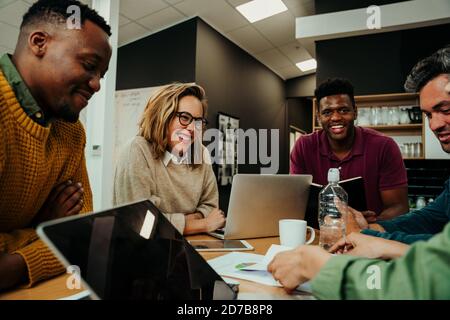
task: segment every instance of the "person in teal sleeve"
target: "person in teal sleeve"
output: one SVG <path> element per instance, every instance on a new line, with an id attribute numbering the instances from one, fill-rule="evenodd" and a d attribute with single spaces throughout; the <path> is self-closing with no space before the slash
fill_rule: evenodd
<path id="1" fill-rule="evenodd" d="M 445 183 L 444 191 L 437 197 L 435 201 L 420 210 L 412 211 L 404 215 L 388 221 L 381 221 L 375 224 L 369 224 L 363 219 L 358 219 L 359 223 L 357 227 L 361 228 L 361 233 L 374 236 L 410 244 L 420 240 L 428 240 L 436 234 L 442 231 L 445 226 L 450 220 L 450 178 Z M 358 215 L 358 212 L 353 213 Z"/>
<path id="2" fill-rule="evenodd" d="M 277 255 L 268 266 L 268 270 L 289 292 L 305 281 L 311 280 L 313 294 L 320 299 L 450 299 L 450 218 L 449 180 L 444 191 L 434 203 L 421 210 L 399 217 L 387 224 L 383 222 L 382 230 L 378 225 L 372 226 L 379 232 L 389 232 L 389 235 L 370 231 L 383 237 L 375 237 L 357 232 L 340 241 L 328 252 L 317 246 L 300 246 L 293 250 L 283 252 Z M 405 89 L 419 92 L 421 109 L 429 120 L 430 129 L 434 132 L 445 152 L 450 153 L 450 45 L 416 64 L 405 82 Z M 410 245 L 387 238 L 410 242 L 417 241 Z M 350 215 L 361 224 L 361 217 Z M 337 253 L 334 257 L 331 252 Z"/>
<path id="3" fill-rule="evenodd" d="M 450 45 L 437 52 L 433 55 L 417 64 L 408 77 L 405 86 L 406 90 L 412 92 L 422 91 L 420 90 L 427 86 L 429 90 L 424 90 L 431 93 L 431 98 L 421 94 L 421 105 L 428 103 L 429 110 L 422 107 L 422 110 L 429 120 L 430 128 L 439 140 L 444 151 L 450 154 L 450 130 L 449 125 L 450 109 L 450 105 L 445 99 L 445 95 L 448 95 L 450 91 L 450 84 L 446 83 L 450 70 Z M 410 244 L 420 240 L 427 240 L 443 230 L 444 226 L 450 221 L 450 178 L 445 183 L 444 190 L 438 197 L 436 201 L 421 209 L 409 213 L 391 220 L 368 224 L 360 212 L 352 209 L 356 224 L 350 226 L 351 230 L 365 234 Z M 432 81 L 441 83 L 440 92 L 433 91 Z M 432 102 L 437 102 L 435 106 Z M 434 101 L 429 101 L 433 98 Z"/>

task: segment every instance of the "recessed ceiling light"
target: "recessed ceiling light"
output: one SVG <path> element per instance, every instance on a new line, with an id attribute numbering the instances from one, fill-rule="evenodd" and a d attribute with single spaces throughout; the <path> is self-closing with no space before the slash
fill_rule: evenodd
<path id="1" fill-rule="evenodd" d="M 235 8 L 248 20 L 252 23 L 266 18 L 274 15 L 288 10 L 284 3 L 280 0 L 254 0 L 238 6 Z"/>
<path id="2" fill-rule="evenodd" d="M 317 63 L 315 59 L 308 59 L 310 60 L 301 61 L 303 62 L 296 63 L 296 65 L 300 70 L 304 72 L 307 71 L 312 70 L 317 68 Z"/>

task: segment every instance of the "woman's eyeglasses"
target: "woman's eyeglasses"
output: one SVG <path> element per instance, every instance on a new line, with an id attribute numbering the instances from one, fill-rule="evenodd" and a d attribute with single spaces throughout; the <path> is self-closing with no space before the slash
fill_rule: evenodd
<path id="1" fill-rule="evenodd" d="M 201 123 L 201 124 L 204 128 L 208 123 L 208 122 L 205 118 L 199 117 L 198 118 L 194 117 L 188 112 L 177 112 L 174 114 L 178 117 L 180 125 L 186 126 L 190 125 L 194 120 L 197 127 L 197 123 Z"/>

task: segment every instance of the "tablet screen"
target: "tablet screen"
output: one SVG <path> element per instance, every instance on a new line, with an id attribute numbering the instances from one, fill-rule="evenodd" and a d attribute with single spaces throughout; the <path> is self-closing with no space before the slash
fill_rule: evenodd
<path id="1" fill-rule="evenodd" d="M 250 250 L 254 249 L 247 242 L 240 240 L 192 240 L 188 242 L 198 251 L 229 251 Z"/>

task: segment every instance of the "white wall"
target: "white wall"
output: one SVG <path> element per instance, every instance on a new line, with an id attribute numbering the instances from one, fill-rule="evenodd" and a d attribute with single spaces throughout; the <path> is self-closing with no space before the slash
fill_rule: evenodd
<path id="1" fill-rule="evenodd" d="M 101 90 L 93 96 L 83 116 L 85 123 L 87 141 L 85 153 L 87 166 L 93 197 L 94 212 L 100 210 L 112 207 L 113 165 L 113 158 L 114 136 L 113 132 L 116 78 L 118 29 L 119 25 L 119 0 L 92 0 L 92 8 L 98 11 L 100 15 L 104 17 L 111 27 L 112 36 L 110 38 L 110 42 L 112 49 L 112 54 L 108 71 L 101 83 Z M 94 146 L 98 146 L 97 151 L 94 151 Z"/>
<path id="2" fill-rule="evenodd" d="M 450 154 L 447 153 L 443 151 L 441 146 L 437 138 L 434 133 L 433 133 L 429 127 L 427 118 L 425 121 L 425 155 L 426 159 L 450 159 Z"/>

